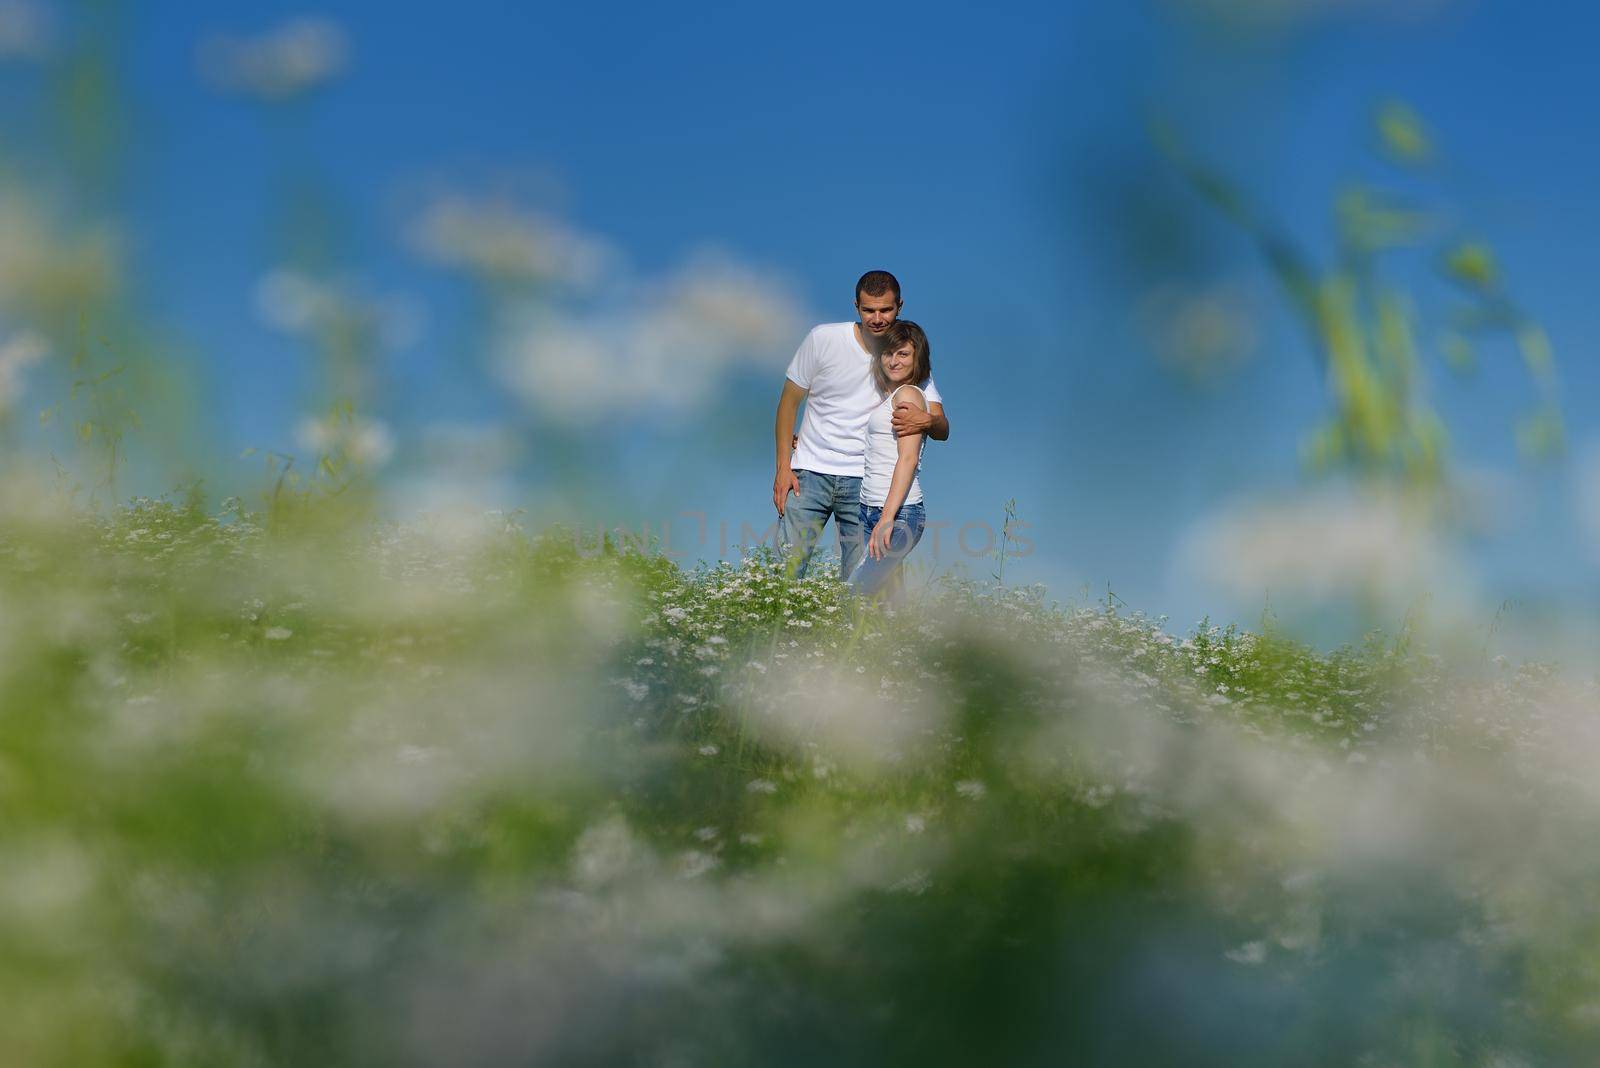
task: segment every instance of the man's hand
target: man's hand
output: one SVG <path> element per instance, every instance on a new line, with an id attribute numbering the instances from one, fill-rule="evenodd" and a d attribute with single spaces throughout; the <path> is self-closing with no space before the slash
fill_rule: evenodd
<path id="1" fill-rule="evenodd" d="M 935 421 L 934 416 L 929 412 L 924 411 L 911 401 L 903 401 L 896 405 L 892 417 L 892 425 L 896 436 L 901 437 L 915 433 L 926 433 Z"/>
<path id="2" fill-rule="evenodd" d="M 798 495 L 800 491 L 796 474 L 790 467 L 784 466 L 779 468 L 776 474 L 773 487 L 773 498 L 774 504 L 780 517 L 784 515 L 787 495 L 791 494 Z"/>

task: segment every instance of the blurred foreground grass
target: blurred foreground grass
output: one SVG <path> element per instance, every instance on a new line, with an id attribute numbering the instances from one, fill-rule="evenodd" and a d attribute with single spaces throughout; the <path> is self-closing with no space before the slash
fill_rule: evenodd
<path id="1" fill-rule="evenodd" d="M 857 608 L 831 579 L 788 582 L 767 556 L 686 574 L 664 559 L 558 530 L 532 537 L 503 514 L 397 526 L 329 521 L 312 507 L 274 524 L 238 505 L 145 500 L 100 518 L 8 485 L 0 524 L 0 1064 L 1077 1063 L 1502 1065 L 1582 1062 L 1600 1040 L 1596 685 L 1538 665 L 1450 664 L 1406 638 L 1321 655 L 1283 638 L 1203 626 L 1179 640 L 1145 617 L 1047 604 L 1041 591 L 949 582 L 899 612 Z"/>

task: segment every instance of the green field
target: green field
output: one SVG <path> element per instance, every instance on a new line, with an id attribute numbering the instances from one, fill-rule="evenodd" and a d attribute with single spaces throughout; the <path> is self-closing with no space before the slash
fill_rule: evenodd
<path id="1" fill-rule="evenodd" d="M 1596 685 L 1551 667 L 1436 656 L 1413 634 L 1322 654 L 1282 636 L 1200 626 L 1185 637 L 1109 605 L 1054 606 L 1043 590 L 941 579 L 895 611 L 856 605 L 831 578 L 789 581 L 769 556 L 687 573 L 658 555 L 557 530 L 531 535 L 503 514 L 398 527 L 342 517 L 331 503 L 266 517 L 232 502 L 148 501 L 98 517 L 12 486 L 0 518 L 0 1064 L 55 1064 L 954 1063 L 1512 1065 L 1583 1062 L 1600 1041 Z"/>

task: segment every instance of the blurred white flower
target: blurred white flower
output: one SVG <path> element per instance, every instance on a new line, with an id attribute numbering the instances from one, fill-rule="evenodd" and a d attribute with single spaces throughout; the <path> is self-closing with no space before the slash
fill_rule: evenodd
<path id="1" fill-rule="evenodd" d="M 799 302 L 784 283 L 729 258 L 707 255 L 694 260 L 665 280 L 641 288 L 634 300 L 577 317 L 533 305 L 512 316 L 495 358 L 499 376 L 521 400 L 544 414 L 573 422 L 590 422 L 631 410 L 681 416 L 700 408 L 716 394 L 730 368 L 774 366 L 787 355 L 804 331 Z"/>
<path id="2" fill-rule="evenodd" d="M 284 100 L 326 85 L 343 72 L 349 59 L 346 35 L 340 25 L 324 17 L 299 17 L 288 21 L 274 29 L 252 37 L 213 35 L 202 42 L 197 56 L 201 75 L 219 89 L 270 101 Z"/>
<path id="3" fill-rule="evenodd" d="M 1263 941 L 1252 941 L 1223 953 L 1226 959 L 1233 962 L 1248 965 L 1258 965 L 1266 961 L 1267 947 Z"/>
<path id="4" fill-rule="evenodd" d="M 590 888 L 601 887 L 653 866 L 654 859 L 647 846 L 636 837 L 622 816 L 612 816 L 585 829 L 575 844 L 571 859 L 572 874 L 578 885 Z"/>
<path id="5" fill-rule="evenodd" d="M 39 335 L 30 331 L 24 331 L 0 343 L 0 417 L 5 415 L 23 391 L 22 375 L 26 368 L 43 360 L 50 350 L 47 342 Z"/>
<path id="6" fill-rule="evenodd" d="M 1261 313 L 1243 284 L 1224 283 L 1201 288 L 1161 286 L 1141 299 L 1135 314 L 1139 328 L 1167 368 L 1194 379 L 1214 378 L 1237 368 L 1253 356 L 1258 339 L 1255 321 Z"/>
<path id="7" fill-rule="evenodd" d="M 570 227 L 553 217 L 521 206 L 506 198 L 447 194 L 433 199 L 413 221 L 406 236 L 419 257 L 441 265 L 461 268 L 489 279 L 530 283 L 554 283 L 580 288 L 592 285 L 617 258 L 605 241 Z"/>
<path id="8" fill-rule="evenodd" d="M 929 744 L 948 720 L 950 709 L 937 695 L 927 694 L 915 701 L 886 701 L 880 691 L 846 666 L 822 660 L 792 665 L 776 664 L 769 672 L 728 679 L 728 697 L 744 708 L 742 723 L 765 744 L 791 748 L 822 749 L 815 759 L 845 768 L 856 774 L 889 773 L 904 759 Z"/>
<path id="9" fill-rule="evenodd" d="M 320 418 L 306 417 L 296 428 L 296 443 L 303 450 L 316 454 L 329 453 L 341 450 L 354 462 L 364 467 L 374 468 L 383 466 L 392 457 L 394 450 L 393 437 L 386 424 L 378 420 L 357 415 L 347 419 L 334 415 Z"/>
<path id="10" fill-rule="evenodd" d="M 893 892 L 919 896 L 927 892 L 933 885 L 932 875 L 925 869 L 918 869 L 914 870 L 904 877 L 890 885 L 889 890 Z"/>
<path id="11" fill-rule="evenodd" d="M 1473 585 L 1464 567 L 1422 508 L 1393 491 L 1328 490 L 1264 502 L 1243 502 L 1228 506 L 1197 522 L 1182 538 L 1176 554 L 1180 567 L 1242 600 L 1256 601 L 1268 594 L 1277 605 L 1281 594 L 1288 603 L 1301 598 L 1313 604 L 1364 601 L 1402 609 L 1420 595 L 1429 594 L 1441 608 L 1473 610 Z"/>
<path id="12" fill-rule="evenodd" d="M 680 857 L 678 863 L 678 872 L 680 877 L 684 879 L 696 879 L 720 866 L 720 861 L 715 855 L 696 850 L 684 852 Z"/>
<path id="13" fill-rule="evenodd" d="M 39 4 L 23 0 L 0 0 L 0 61 L 8 59 L 38 60 L 48 53 L 53 36 L 53 27 L 49 12 Z"/>
<path id="14" fill-rule="evenodd" d="M 17 188 L 0 185 L 0 311 L 18 322 L 34 322 L 62 311 L 72 311 L 105 298 L 115 289 L 120 245 L 114 231 L 105 226 L 70 226 L 51 204 Z"/>
<path id="15" fill-rule="evenodd" d="M 420 335 L 424 316 L 416 301 L 400 295 L 371 293 L 361 284 L 348 279 L 328 280 L 289 268 L 277 268 L 260 277 L 255 287 L 254 302 L 257 315 L 265 325 L 291 336 L 314 339 L 336 338 L 346 343 L 363 332 L 382 349 L 393 351 L 410 347 Z"/>
<path id="16" fill-rule="evenodd" d="M 0 872 L 0 909 L 12 933 L 24 930 L 35 924 L 69 924 L 77 915 L 77 906 L 94 888 L 98 873 L 90 855 L 69 837 L 52 837 L 29 842 L 9 841 L 7 845 L 8 862 Z"/>
<path id="17" fill-rule="evenodd" d="M 987 790 L 985 784 L 977 780 L 963 780 L 955 783 L 955 790 L 958 795 L 969 800 L 981 800 L 986 796 Z"/>

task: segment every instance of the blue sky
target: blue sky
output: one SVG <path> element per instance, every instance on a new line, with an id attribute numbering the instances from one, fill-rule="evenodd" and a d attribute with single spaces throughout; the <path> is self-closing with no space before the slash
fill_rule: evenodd
<path id="1" fill-rule="evenodd" d="M 293 449 L 292 429 L 317 392 L 305 347 L 265 327 L 252 312 L 251 289 L 282 256 L 285 189 L 310 181 L 341 221 L 334 254 L 341 270 L 427 309 L 418 341 L 384 360 L 374 406 L 396 434 L 398 478 L 424 425 L 443 420 L 494 422 L 533 436 L 519 472 L 537 481 L 542 449 L 589 449 L 596 435 L 548 441 L 473 354 L 481 308 L 461 280 L 410 256 L 399 236 L 412 192 L 438 182 L 467 186 L 517 173 L 539 207 L 620 249 L 636 278 L 660 277 L 707 245 L 780 278 L 811 321 L 846 319 L 852 280 L 869 266 L 893 269 L 905 284 L 906 313 L 927 327 L 954 432 L 924 458 L 930 518 L 999 521 L 1004 500 L 1015 497 L 1037 550 L 1016 569 L 1063 597 L 1107 590 L 1181 628 L 1203 615 L 1253 621 L 1260 605 L 1231 600 L 1174 562 L 1186 530 L 1230 502 L 1303 485 L 1294 445 L 1324 408 L 1314 360 L 1249 248 L 1192 200 L 1190 273 L 1232 285 L 1257 315 L 1251 357 L 1220 380 L 1198 388 L 1162 371 L 1131 310 L 1161 278 L 1119 210 L 1147 188 L 1182 206 L 1143 133 L 1148 115 L 1162 113 L 1324 259 L 1330 247 L 1330 201 L 1342 179 L 1377 174 L 1368 119 L 1377 100 L 1403 97 L 1427 119 L 1447 162 L 1429 182 L 1469 231 L 1493 242 L 1513 289 L 1554 340 L 1574 455 L 1600 436 L 1593 360 L 1596 143 L 1589 14 L 1529 16 L 1526 6 L 1494 2 L 1324 5 L 1305 0 L 1277 24 L 1206 22 L 1181 3 L 851 6 L 457 4 L 429 13 L 373 3 L 319 7 L 349 35 L 349 68 L 314 98 L 276 109 L 214 91 L 196 72 L 196 45 L 209 34 L 257 35 L 308 9 L 292 4 L 149 4 L 123 17 L 130 125 L 125 206 L 147 314 L 178 338 L 188 372 L 206 384 L 208 429 L 220 443 L 213 479 L 255 474 L 229 458 L 248 445 Z M 1499 527 L 1466 547 L 1491 602 L 1510 595 L 1580 607 L 1594 604 L 1595 560 L 1572 504 L 1573 463 L 1536 472 L 1516 457 L 1510 425 L 1533 395 L 1507 350 L 1487 353 L 1477 379 L 1459 383 L 1432 366 L 1432 395 L 1454 432 L 1457 462 L 1498 486 Z M 771 419 L 784 359 L 739 367 L 693 417 L 620 415 L 588 501 L 609 523 L 668 517 L 679 508 L 760 527 L 770 520 Z M 1427 294 L 1424 263 L 1403 268 Z"/>

